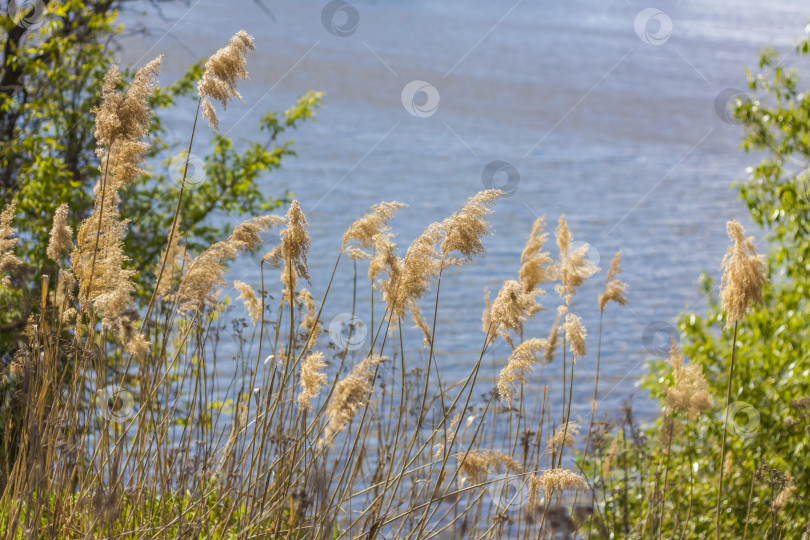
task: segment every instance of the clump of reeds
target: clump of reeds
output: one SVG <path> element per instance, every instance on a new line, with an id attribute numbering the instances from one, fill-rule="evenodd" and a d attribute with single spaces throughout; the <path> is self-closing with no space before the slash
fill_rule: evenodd
<path id="1" fill-rule="evenodd" d="M 618 507 L 645 516 L 632 530 L 664 536 L 664 514 L 670 507 L 669 459 L 679 442 L 677 414 L 694 423 L 710 410 L 711 399 L 700 361 L 686 363 L 674 343 L 670 358 L 672 385 L 662 390 L 666 405 L 650 503 L 624 499 L 608 489 L 618 477 L 624 484 L 618 494 L 633 493 L 627 484 L 653 467 L 633 454 L 650 448 L 627 409 L 618 435 L 607 443 L 607 428 L 595 421 L 602 319 L 608 304 L 626 305 L 628 285 L 621 280 L 621 251 L 613 257 L 601 295 L 587 300 L 582 285 L 599 270 L 587 257 L 588 244 L 576 247 L 564 214 L 556 226 L 557 259 L 546 250 L 545 218 L 534 221 L 521 254 L 516 252 L 517 275 L 507 276 L 481 316 L 485 337 L 476 356 L 460 360 L 466 376 L 457 382 L 444 370 L 439 291 L 445 270 L 485 255 L 492 206 L 504 193 L 490 189 L 473 195 L 453 214 L 430 224 L 405 250 L 398 250 L 390 221 L 405 204 L 383 201 L 358 218 L 344 234 L 331 279 L 322 290 L 312 279 L 307 258 L 321 239 L 311 238 L 300 202 L 293 200 L 285 214 L 253 217 L 236 226 L 229 236 L 194 254 L 182 238 L 182 193 L 158 261 L 151 298 L 138 297 L 123 246 L 129 224 L 120 211 L 123 188 L 142 172 L 151 115 L 149 106 L 160 58 L 141 69 L 125 92 L 117 68 L 109 71 L 96 115 L 100 176 L 92 214 L 76 226 L 66 204 L 56 207 L 46 255 L 60 269 L 57 288 L 40 278 L 39 312 L 24 324 L 13 359 L 0 372 L 0 410 L 6 437 L 0 447 L 0 527 L 9 538 L 50 537 L 180 538 L 246 536 L 283 538 L 322 537 L 489 537 L 501 534 L 541 539 L 558 533 L 630 535 L 631 527 L 600 515 Z M 727 255 L 721 295 L 728 323 L 741 321 L 750 305 L 761 302 L 765 267 L 738 224 L 729 223 L 733 245 Z M 241 99 L 235 84 L 247 77 L 246 53 L 254 48 L 252 37 L 241 31 L 208 60 L 198 87 L 202 114 L 215 129 L 219 123 L 212 103 Z M 348 312 L 368 323 L 369 335 L 360 348 L 332 342 L 324 332 L 324 308 L 332 283 L 339 283 L 342 255 L 348 255 L 355 283 L 360 265 L 367 264 L 367 310 L 355 286 Z M 591 417 L 582 453 L 579 424 L 571 419 L 575 364 L 587 363 L 584 313 L 589 308 L 599 312 L 600 324 Z M 17 247 L 13 200 L 0 215 L 0 267 L 3 287 L 19 286 Z M 230 281 L 228 264 L 264 247 L 266 233 L 279 226 L 279 241 L 252 269 L 257 275 Z M 768 510 L 780 511 L 800 494 L 797 474 L 769 472 L 773 493 Z M 551 327 L 537 329 L 532 318 L 542 310 L 539 299 L 552 287 L 561 295 Z M 556 402 L 540 369 L 562 355 L 562 403 Z M 231 282 L 249 318 L 230 316 L 222 291 Z M 514 488 L 518 513 L 492 493 L 503 483 Z M 482 362 L 489 352 L 501 369 L 496 381 L 481 376 Z M 691 455 L 673 474 L 693 488 Z M 408 313 L 420 331 L 413 343 L 401 323 Z M 559 509 L 565 495 L 574 496 L 571 516 Z M 589 493 L 588 513 L 575 503 L 584 491 Z M 277 271 L 280 279 L 265 283 L 265 272 Z M 505 353 L 496 347 L 496 337 L 510 345 Z"/>
<path id="2" fill-rule="evenodd" d="M 12 199 L 10 203 L 5 206 L 0 216 L 0 277 L 0 284 L 7 286 L 11 286 L 11 274 L 23 264 L 21 260 L 13 253 L 13 248 L 19 243 L 20 239 L 12 237 L 16 232 L 12 225 L 12 221 L 14 217 L 16 205 L 16 201 Z"/>

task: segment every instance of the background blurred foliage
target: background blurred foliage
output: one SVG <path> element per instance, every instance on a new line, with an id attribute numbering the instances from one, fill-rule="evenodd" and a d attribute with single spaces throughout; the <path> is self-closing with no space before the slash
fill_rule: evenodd
<path id="1" fill-rule="evenodd" d="M 766 229 L 770 247 L 767 259 L 770 283 L 765 290 L 764 305 L 751 312 L 739 327 L 732 391 L 721 528 L 723 538 L 806 538 L 810 533 L 810 309 L 808 302 L 810 283 L 808 216 L 810 209 L 810 95 L 802 87 L 799 69 L 784 67 L 785 59 L 772 50 L 762 51 L 757 75 L 748 71 L 749 96 L 739 96 L 733 111 L 743 130 L 742 148 L 764 158 L 748 170 L 749 178 L 737 186 L 755 222 Z M 607 422 L 597 453 L 584 465 L 606 499 L 601 522 L 618 537 L 636 537 L 643 531 L 647 537 L 713 538 L 727 377 L 731 354 L 732 330 L 724 330 L 725 318 L 718 299 L 717 283 L 704 274 L 700 286 L 708 301 L 704 316 L 686 312 L 678 322 L 684 355 L 693 362 L 700 362 L 714 398 L 713 411 L 693 423 L 676 414 L 675 433 L 669 452 L 659 441 L 663 417 L 649 429 L 638 429 L 628 408 L 620 419 Z M 653 362 L 643 384 L 664 407 L 667 387 L 672 385 L 671 365 L 661 360 Z M 810 57 L 810 39 L 806 36 L 796 45 L 794 65 Z M 792 482 L 795 488 L 783 505 L 778 496 Z M 761 231 L 746 231 L 757 236 L 760 251 L 768 250 Z M 615 451 L 611 466 L 605 467 L 605 457 Z"/>
<path id="2" fill-rule="evenodd" d="M 22 283 L 38 284 L 38 275 L 56 270 L 44 255 L 53 214 L 59 204 L 69 202 L 73 229 L 92 209 L 92 190 L 100 175 L 95 150 L 93 108 L 99 103 L 104 74 L 115 61 L 116 39 L 125 29 L 116 20 L 126 0 L 43 0 L 41 4 L 46 6 L 39 25 L 18 24 L 3 12 L 2 23 L 2 63 L 0 67 L 0 193 L 3 204 L 16 197 L 18 203 L 15 224 L 23 240 L 15 253 L 29 264 L 29 273 L 15 277 L 15 288 L 0 290 L 0 328 L 5 336 L 20 328 L 30 312 L 29 303 L 38 295 L 35 284 L 26 293 Z M 288 200 L 289 193 L 266 194 L 260 186 L 270 173 L 281 166 L 284 158 L 295 155 L 287 132 L 312 119 L 321 102 L 322 93 L 309 91 L 284 112 L 268 112 L 259 117 L 259 126 L 267 139 L 248 143 L 237 150 L 228 135 L 214 134 L 208 155 L 204 154 L 210 127 L 199 121 L 192 153 L 202 159 L 204 180 L 186 190 L 181 211 L 181 231 L 191 253 L 229 234 L 231 226 L 226 217 L 270 211 Z M 193 118 L 196 96 L 196 82 L 202 71 L 203 60 L 193 66 L 180 80 L 158 90 L 152 102 L 155 111 L 150 162 L 154 171 L 124 191 L 121 212 L 130 222 L 125 251 L 137 272 L 139 293 L 145 296 L 154 277 L 154 265 L 165 245 L 180 186 L 179 177 L 169 178 L 169 162 L 180 163 L 187 152 L 189 132 L 183 140 L 167 142 L 165 119 L 173 108 Z M 128 80 L 140 66 L 121 67 Z"/>

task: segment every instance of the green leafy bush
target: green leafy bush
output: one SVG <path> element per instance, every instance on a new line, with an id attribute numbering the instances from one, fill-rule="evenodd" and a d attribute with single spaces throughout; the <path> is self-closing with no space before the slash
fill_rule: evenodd
<path id="1" fill-rule="evenodd" d="M 734 109 L 744 131 L 743 149 L 765 153 L 763 160 L 749 170 L 749 178 L 738 186 L 755 222 L 768 229 L 771 248 L 767 261 L 770 284 L 765 287 L 763 305 L 753 309 L 739 325 L 736 340 L 735 369 L 731 387 L 720 529 L 724 538 L 798 538 L 810 531 L 807 509 L 810 478 L 810 321 L 810 239 L 807 222 L 810 211 L 810 94 L 801 90 L 799 71 L 787 68 L 774 50 L 761 53 L 759 74 L 748 74 L 751 97 L 740 96 Z M 654 427 L 640 430 L 628 412 L 599 443 L 598 452 L 585 463 L 605 497 L 600 531 L 612 531 L 615 536 L 662 535 L 666 538 L 704 538 L 716 534 L 715 521 L 725 415 L 725 400 L 734 331 L 724 329 L 726 321 L 714 281 L 704 274 L 701 287 L 708 299 L 706 314 L 684 313 L 678 323 L 684 356 L 701 365 L 715 402 L 713 409 L 694 422 L 676 414 L 674 427 L 661 418 Z M 656 360 L 643 384 L 664 406 L 667 390 L 673 383 L 670 363 Z M 800 58 L 810 55 L 810 40 L 804 37 L 795 48 Z M 672 432 L 671 446 L 666 444 Z"/>

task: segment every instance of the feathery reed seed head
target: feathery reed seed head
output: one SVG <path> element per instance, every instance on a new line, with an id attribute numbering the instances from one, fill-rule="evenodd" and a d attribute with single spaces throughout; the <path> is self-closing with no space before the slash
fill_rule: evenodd
<path id="1" fill-rule="evenodd" d="M 558 468 L 541 472 L 541 480 L 543 492 L 546 499 L 550 497 L 552 493 L 569 490 L 572 491 L 584 491 L 588 489 L 588 485 L 581 476 L 567 469 Z"/>
<path id="2" fill-rule="evenodd" d="M 159 56 L 139 70 L 128 89 L 122 93 L 117 91 L 122 79 L 117 67 L 113 65 L 105 76 L 101 105 L 92 110 L 96 116 L 96 128 L 95 135 L 97 142 L 96 153 L 100 159 L 100 170 L 112 192 L 116 191 L 122 186 L 135 180 L 144 172 L 141 166 L 149 146 L 144 140 L 149 134 L 152 116 L 149 100 L 153 94 L 162 58 Z"/>
<path id="3" fill-rule="evenodd" d="M 560 256 L 554 270 L 556 276 L 560 283 L 554 288 L 565 301 L 566 305 L 571 306 L 571 296 L 576 293 L 578 287 L 582 285 L 588 278 L 601 270 L 587 258 L 587 253 L 590 246 L 585 244 L 573 250 L 572 236 L 564 214 L 561 213 L 556 231 L 557 244 L 560 251 Z"/>
<path id="4" fill-rule="evenodd" d="M 98 145 L 109 150 L 116 141 L 135 141 L 148 135 L 152 112 L 149 101 L 153 93 L 162 58 L 162 54 L 139 70 L 126 92 L 122 93 L 117 90 L 121 82 L 121 75 L 115 64 L 107 72 L 102 90 L 102 101 L 100 106 L 94 109 L 96 116 L 96 128 L 95 135 Z"/>
<path id="5" fill-rule="evenodd" d="M 326 381 L 326 375 L 323 371 L 327 366 L 323 359 L 324 357 L 323 353 L 318 352 L 314 352 L 304 359 L 301 366 L 301 376 L 300 381 L 301 391 L 297 397 L 299 407 L 303 410 L 310 410 L 312 400 L 318 396 Z"/>
<path id="6" fill-rule="evenodd" d="M 600 314 L 604 311 L 606 305 L 610 302 L 615 302 L 621 305 L 627 305 L 628 301 L 626 293 L 628 287 L 627 283 L 623 282 L 615 277 L 624 270 L 621 267 L 621 250 L 614 255 L 611 263 L 606 280 L 604 291 L 599 296 L 598 303 Z"/>
<path id="7" fill-rule="evenodd" d="M 365 214 L 356 220 L 343 235 L 343 247 L 345 247 L 353 240 L 357 242 L 359 246 L 367 250 L 374 251 L 376 238 L 380 233 L 385 233 L 389 231 L 388 223 L 399 209 L 406 208 L 406 204 L 395 202 L 381 202 L 375 205 Z M 356 248 L 348 254 L 352 258 L 372 258 L 369 254 L 361 249 Z"/>
<path id="8" fill-rule="evenodd" d="M 237 280 L 233 282 L 233 287 L 239 291 L 238 299 L 242 299 L 246 310 L 251 319 L 254 324 L 258 324 L 262 318 L 262 301 L 256 296 L 252 287 L 246 283 Z"/>
<path id="9" fill-rule="evenodd" d="M 370 261 L 368 273 L 370 281 L 378 288 L 382 287 L 382 283 L 376 283 L 382 273 L 386 273 L 390 282 L 398 284 L 401 272 L 401 261 L 395 254 L 396 247 L 393 241 L 393 235 L 387 232 L 380 232 L 373 237 L 373 256 Z M 366 253 L 359 249 L 350 248 L 354 252 L 361 252 L 365 257 Z"/>
<path id="10" fill-rule="evenodd" d="M 129 220 L 121 219 L 119 211 L 120 198 L 118 192 L 123 186 L 137 179 L 142 172 L 141 166 L 149 146 L 143 139 L 148 136 L 152 117 L 149 100 L 153 94 L 162 57 L 159 56 L 139 70 L 128 89 L 122 93 L 117 89 L 121 79 L 116 66 L 112 66 L 105 77 L 101 105 L 95 109 L 97 149 L 102 175 L 95 188 L 95 200 L 92 214 L 80 224 L 77 234 L 77 244 L 71 256 L 73 269 L 79 282 L 79 301 L 84 306 L 92 305 L 102 317 L 104 327 L 117 327 L 119 335 L 131 351 L 141 355 L 145 349 L 145 343 L 127 328 L 131 322 L 127 313 L 135 287 L 132 281 L 136 271 L 124 267 L 128 260 L 122 250 Z"/>
<path id="11" fill-rule="evenodd" d="M 356 412 L 367 404 L 372 391 L 371 378 L 375 367 L 385 360 L 383 356 L 374 355 L 366 358 L 356 365 L 348 375 L 336 383 L 334 393 L 328 404 L 326 411 L 328 422 L 320 442 L 320 446 L 331 446 L 335 437 L 354 416 Z"/>
<path id="12" fill-rule="evenodd" d="M 569 343 L 570 350 L 573 356 L 575 361 L 577 357 L 581 358 L 585 357 L 586 352 L 585 343 L 587 332 L 585 328 L 582 324 L 580 318 L 571 313 L 567 313 L 564 324 L 563 324 L 566 339 Z"/>
<path id="13" fill-rule="evenodd" d="M 218 131 L 218 118 L 210 100 L 212 99 L 220 102 L 225 110 L 230 100 L 234 98 L 244 101 L 236 88 L 237 81 L 247 79 L 248 75 L 246 68 L 246 52 L 254 49 L 253 38 L 242 29 L 228 41 L 225 47 L 221 48 L 207 60 L 202 78 L 198 82 L 198 93 L 201 99 L 201 104 L 203 115 L 214 129 Z"/>
<path id="14" fill-rule="evenodd" d="M 468 199 L 457 213 L 441 222 L 431 224 L 416 238 L 407 251 L 404 259 L 395 265 L 388 263 L 388 276 L 379 286 L 383 298 L 387 305 L 392 318 L 403 316 L 407 307 L 426 294 L 430 284 L 438 275 L 442 268 L 448 265 L 460 265 L 485 252 L 481 237 L 492 231 L 485 217 L 493 212 L 487 207 L 505 193 L 498 190 L 485 190 Z M 382 267 L 379 263 L 374 265 L 375 271 Z M 459 253 L 460 257 L 452 254 Z"/>
<path id="15" fill-rule="evenodd" d="M 565 305 L 560 305 L 557 309 L 554 322 L 549 333 L 548 344 L 543 360 L 546 365 L 550 364 L 553 360 L 556 349 L 559 344 L 559 334 L 561 317 L 565 315 L 567 309 Z"/>
<path id="16" fill-rule="evenodd" d="M 492 323 L 502 330 L 509 330 L 522 335 L 524 322 L 542 309 L 536 298 L 535 292 L 526 293 L 519 282 L 512 280 L 508 280 L 503 283 L 502 287 L 492 305 L 491 314 Z"/>
<path id="17" fill-rule="evenodd" d="M 519 280 L 526 293 L 532 292 L 540 284 L 553 278 L 553 273 L 551 270 L 550 265 L 553 261 L 548 252 L 543 250 L 544 245 L 548 237 L 548 233 L 545 232 L 545 215 L 535 220 L 521 256 L 521 267 L 519 273 Z"/>
<path id="18" fill-rule="evenodd" d="M 379 284 L 382 296 L 387 305 L 392 317 L 402 317 L 410 303 L 416 301 L 427 293 L 430 284 L 438 274 L 440 267 L 440 261 L 436 250 L 436 246 L 441 237 L 441 230 L 438 224 L 434 223 L 426 228 L 414 241 L 408 249 L 404 260 L 400 260 L 396 266 L 400 272 L 389 272 L 387 278 Z"/>
<path id="19" fill-rule="evenodd" d="M 439 251 L 444 264 L 460 265 L 470 260 L 477 255 L 483 255 L 486 251 L 481 239 L 486 234 L 490 234 L 492 230 L 487 220 L 487 216 L 493 213 L 488 207 L 506 193 L 496 189 L 482 191 L 469 198 L 456 214 L 444 220 L 441 224 L 444 234 Z M 450 255 L 455 252 L 461 253 L 461 258 Z"/>
<path id="20" fill-rule="evenodd" d="M 557 429 L 554 434 L 549 440 L 546 447 L 546 452 L 558 452 L 565 446 L 574 449 L 575 438 L 579 435 L 580 424 L 572 421 L 567 423 L 567 430 L 565 424 L 564 424 Z"/>
<path id="21" fill-rule="evenodd" d="M 20 242 L 19 238 L 11 238 L 16 232 L 12 224 L 15 215 L 16 205 L 16 200 L 12 199 L 4 208 L 0 216 L 0 284 L 9 286 L 11 274 L 15 273 L 23 264 L 21 260 L 13 254 L 13 248 Z"/>
<path id="22" fill-rule="evenodd" d="M 733 322 L 742 320 L 751 304 L 762 304 L 762 289 L 767 281 L 764 257 L 756 254 L 753 236 L 744 237 L 744 228 L 737 222 L 732 220 L 727 223 L 727 232 L 733 243 L 729 248 L 723 260 L 722 266 L 724 270 L 720 286 L 720 298 L 723 309 L 727 312 L 726 328 L 730 328 Z"/>
<path id="23" fill-rule="evenodd" d="M 537 506 L 538 496 L 540 490 L 542 486 L 542 481 L 541 477 L 533 473 L 528 480 L 528 494 L 527 507 L 530 511 L 534 510 Z"/>
<path id="24" fill-rule="evenodd" d="M 287 227 L 280 232 L 281 241 L 278 247 L 265 256 L 281 260 L 284 265 L 284 274 L 289 274 L 290 270 L 287 265 L 291 265 L 295 275 L 293 279 L 299 277 L 309 281 L 310 279 L 307 266 L 307 254 L 310 244 L 310 239 L 307 229 L 308 223 L 297 200 L 293 200 L 288 210 L 286 220 Z M 294 290 L 291 286 L 288 290 Z M 282 279 L 286 279 L 283 275 Z"/>
<path id="25" fill-rule="evenodd" d="M 540 362 L 540 354 L 544 354 L 548 347 L 548 343 L 545 339 L 532 338 L 520 344 L 513 352 L 510 356 L 507 364 L 500 373 L 497 385 L 498 390 L 502 400 L 511 405 L 513 396 L 518 390 L 518 385 L 527 383 L 526 375 L 532 372 L 533 366 Z"/>
<path id="26" fill-rule="evenodd" d="M 662 418 L 662 423 L 659 429 L 658 436 L 658 440 L 660 447 L 664 453 L 668 452 L 673 440 L 678 433 L 680 427 L 676 421 L 675 417 L 667 411 Z"/>
<path id="27" fill-rule="evenodd" d="M 711 408 L 711 395 L 700 364 L 692 362 L 684 366 L 684 359 L 673 338 L 670 351 L 669 362 L 673 370 L 673 385 L 666 389 L 666 403 L 668 408 L 672 410 L 680 410 L 685 412 L 689 420 L 693 420 Z"/>
<path id="28" fill-rule="evenodd" d="M 57 209 L 54 215 L 47 252 L 49 259 L 58 264 L 61 264 L 62 257 L 72 246 L 72 229 L 67 223 L 69 208 L 67 203 L 62 203 Z"/>
<path id="29" fill-rule="evenodd" d="M 522 469 L 519 463 L 512 457 L 500 451 L 499 450 L 471 450 L 454 454 L 454 457 L 460 461 L 459 466 L 459 474 L 465 476 L 472 484 L 480 484 L 486 482 L 490 472 L 509 472 L 520 473 Z"/>

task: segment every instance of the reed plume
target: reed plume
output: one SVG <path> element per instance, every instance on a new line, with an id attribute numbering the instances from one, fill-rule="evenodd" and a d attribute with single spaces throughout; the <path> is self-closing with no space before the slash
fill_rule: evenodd
<path id="1" fill-rule="evenodd" d="M 333 441 L 336 436 L 354 416 L 356 412 L 367 404 L 373 389 L 371 382 L 374 368 L 384 361 L 384 357 L 374 355 L 364 359 L 354 367 L 350 373 L 335 385 L 334 393 L 328 404 L 326 411 L 328 422 L 320 442 L 320 446 L 332 446 Z"/>
<path id="2" fill-rule="evenodd" d="M 286 228 L 280 231 L 281 242 L 263 257 L 261 261 L 268 261 L 277 268 L 282 268 L 280 279 L 284 287 L 283 294 L 283 301 L 292 303 L 295 290 L 299 276 L 309 282 L 310 278 L 307 265 L 307 254 L 310 244 L 310 238 L 306 228 L 308 224 L 297 200 L 294 200 L 291 204 L 286 216 Z"/>
<path id="3" fill-rule="evenodd" d="M 540 477 L 545 498 L 548 500 L 552 493 L 563 491 L 584 491 L 589 489 L 587 484 L 581 476 L 570 470 L 559 468 L 542 471 Z"/>
<path id="4" fill-rule="evenodd" d="M 125 93 L 118 92 L 122 76 L 114 64 L 107 72 L 102 90 L 102 100 L 100 106 L 93 110 L 96 116 L 96 126 L 95 137 L 97 141 L 96 153 L 100 160 L 103 189 L 109 189 L 108 194 L 116 193 L 123 186 L 137 179 L 145 171 L 141 168 L 150 144 L 144 140 L 148 137 L 152 118 L 152 111 L 148 101 L 153 96 L 162 57 L 159 56 L 139 70 Z"/>
<path id="5" fill-rule="evenodd" d="M 506 193 L 496 189 L 482 191 L 469 198 L 456 214 L 444 220 L 440 225 L 443 230 L 444 236 L 439 249 L 443 265 L 461 265 L 471 260 L 475 255 L 483 255 L 486 251 L 482 241 L 482 236 L 493 233 L 486 216 L 492 215 L 492 210 L 488 207 Z M 461 257 L 452 256 L 457 252 Z"/>
<path id="6" fill-rule="evenodd" d="M 663 416 L 661 425 L 658 434 L 658 442 L 663 453 L 668 453 L 673 440 L 680 432 L 680 427 L 671 411 L 666 411 Z"/>
<path id="7" fill-rule="evenodd" d="M 575 438 L 579 435 L 580 425 L 576 422 L 570 421 L 572 422 L 567 422 L 557 429 L 554 434 L 547 443 L 546 450 L 548 452 L 558 452 L 564 447 L 574 448 Z"/>
<path id="8" fill-rule="evenodd" d="M 368 274 L 371 282 L 375 283 L 382 273 L 387 273 L 390 283 L 399 283 L 401 268 L 401 262 L 395 252 L 396 247 L 393 241 L 393 234 L 388 223 L 399 209 L 406 208 L 407 205 L 396 202 L 380 202 L 353 223 L 343 236 L 343 246 L 346 250 L 350 258 L 357 260 L 362 259 L 370 259 Z"/>
<path id="9" fill-rule="evenodd" d="M 520 344 L 513 352 L 510 356 L 507 364 L 500 373 L 497 385 L 498 390 L 502 400 L 511 405 L 514 393 L 518 391 L 518 385 L 527 383 L 526 375 L 532 372 L 533 366 L 540 362 L 540 354 L 544 354 L 548 347 L 548 343 L 545 339 L 532 338 Z"/>
<path id="10" fill-rule="evenodd" d="M 410 304 L 410 309 L 415 328 L 419 329 L 423 334 L 423 343 L 426 347 L 430 346 L 432 339 L 431 330 L 427 322 L 422 315 L 418 305 L 416 302 Z"/>
<path id="11" fill-rule="evenodd" d="M 678 410 L 685 412 L 689 420 L 694 420 L 702 414 L 711 408 L 711 395 L 700 365 L 694 361 L 684 366 L 684 359 L 673 338 L 670 351 L 669 362 L 673 370 L 673 384 L 666 391 L 666 406 L 673 411 Z"/>
<path id="12" fill-rule="evenodd" d="M 96 120 L 97 155 L 100 159 L 101 178 L 95 187 L 95 200 L 92 214 L 80 224 L 77 234 L 77 243 L 71 257 L 72 266 L 79 284 L 79 300 L 82 306 L 93 306 L 102 318 L 102 325 L 109 328 L 115 327 L 130 353 L 140 355 L 146 353 L 147 345 L 143 337 L 132 330 L 132 316 L 128 309 L 132 302 L 134 270 L 125 268 L 128 258 L 124 255 L 123 247 L 128 221 L 120 217 L 118 191 L 125 185 L 134 181 L 144 172 L 141 166 L 149 146 L 145 139 L 148 135 L 152 117 L 149 100 L 153 94 L 162 57 L 160 56 L 140 69 L 125 92 L 118 91 L 121 80 L 117 67 L 113 65 L 105 76 L 100 106 L 94 109 Z"/>
<path id="13" fill-rule="evenodd" d="M 386 233 L 390 230 L 388 223 L 394 216 L 399 209 L 406 208 L 406 204 L 401 203 L 395 202 L 382 202 L 375 205 L 365 214 L 356 220 L 343 235 L 343 248 L 349 247 L 349 257 L 359 259 L 371 259 L 372 255 L 368 251 L 376 252 L 375 245 L 378 235 Z M 359 247 L 353 247 L 349 245 L 351 241 L 355 241 Z"/>
<path id="14" fill-rule="evenodd" d="M 521 267 L 519 273 L 519 280 L 526 293 L 534 291 L 537 286 L 553 278 L 553 272 L 550 266 L 553 261 L 548 252 L 542 250 L 549 234 L 545 232 L 545 215 L 535 220 L 521 256 Z"/>
<path id="15" fill-rule="evenodd" d="M 393 237 L 392 233 L 382 232 L 374 236 L 373 251 L 374 255 L 370 261 L 368 273 L 370 281 L 381 291 L 390 286 L 385 284 L 398 284 L 401 278 L 402 262 L 396 254 L 396 246 L 393 241 Z M 387 275 L 387 279 L 378 281 L 383 272 Z M 351 253 L 357 252 L 366 254 L 361 250 L 354 248 Z"/>
<path id="16" fill-rule="evenodd" d="M 217 131 L 219 126 L 216 112 L 210 100 L 217 100 L 225 110 L 229 102 L 234 98 L 244 101 L 236 88 L 237 81 L 247 79 L 248 75 L 246 68 L 246 52 L 254 49 L 253 38 L 241 29 L 237 34 L 230 38 L 226 46 L 220 49 L 207 60 L 202 78 L 198 82 L 198 91 L 204 116 L 212 127 Z"/>
<path id="17" fill-rule="evenodd" d="M 581 318 L 571 313 L 567 313 L 563 326 L 565 331 L 565 336 L 568 343 L 575 363 L 577 357 L 584 358 L 586 353 L 585 342 L 587 335 L 587 331 L 581 322 Z"/>
<path id="18" fill-rule="evenodd" d="M 723 273 L 720 286 L 720 298 L 723 309 L 727 312 L 726 323 L 726 329 L 730 328 L 733 322 L 741 320 L 745 317 L 748 307 L 753 304 L 762 304 L 762 289 L 767 281 L 764 256 L 756 254 L 753 236 L 744 237 L 744 228 L 737 222 L 732 220 L 727 223 L 727 232 L 733 243 L 729 248 L 723 260 Z"/>
<path id="19" fill-rule="evenodd" d="M 500 451 L 486 449 L 488 450 L 472 450 L 458 453 L 452 456 L 459 460 L 459 474 L 465 476 L 472 484 L 481 484 L 486 482 L 490 473 L 510 472 L 519 473 L 523 470 L 520 464 L 510 456 Z"/>
<path id="20" fill-rule="evenodd" d="M 301 390 L 297 398 L 299 406 L 302 410 L 309 410 L 311 407 L 312 400 L 318 396 L 326 381 L 326 375 L 323 371 L 327 366 L 323 359 L 324 357 L 323 353 L 315 352 L 307 356 L 303 361 L 301 367 L 301 371 L 300 384 Z"/>
<path id="21" fill-rule="evenodd" d="M 386 278 L 378 283 L 381 295 L 387 306 L 392 317 L 402 317 L 410 304 L 426 294 L 431 282 L 438 274 L 441 265 L 436 246 L 440 239 L 442 232 L 438 224 L 434 223 L 426 228 L 414 241 L 408 249 L 404 260 L 400 260 L 393 268 L 398 268 L 399 272 L 393 271 L 389 272 Z"/>
<path id="22" fill-rule="evenodd" d="M 547 340 L 548 345 L 544 355 L 543 363 L 547 365 L 552 362 L 556 349 L 559 344 L 559 333 L 561 317 L 564 316 L 567 311 L 567 307 L 563 305 L 558 306 L 556 316 Z"/>
<path id="23" fill-rule="evenodd" d="M 19 238 L 11 238 L 16 232 L 12 224 L 14 218 L 16 207 L 16 200 L 12 199 L 10 203 L 6 204 L 0 216 L 0 277 L 0 284 L 7 286 L 11 286 L 10 276 L 23 266 L 22 261 L 14 255 L 13 248 L 20 242 Z"/>
<path id="24" fill-rule="evenodd" d="M 522 336 L 524 322 L 542 309 L 540 305 L 536 300 L 536 291 L 527 294 L 519 282 L 512 280 L 508 280 L 503 283 L 502 287 L 492 305 L 491 312 L 492 323 L 498 327 L 507 340 L 511 343 L 511 339 L 503 331 L 510 330 Z"/>
<path id="25" fill-rule="evenodd" d="M 530 511 L 536 508 L 537 504 L 538 496 L 540 490 L 542 486 L 542 481 L 541 477 L 533 473 L 528 480 L 528 493 L 527 506 Z"/>
<path id="26" fill-rule="evenodd" d="M 131 295 L 135 288 L 132 279 L 135 273 L 134 269 L 124 268 L 129 259 L 124 255 L 123 246 L 128 221 L 121 219 L 116 205 L 110 205 L 103 213 L 98 205 L 99 218 L 95 212 L 80 225 L 77 235 L 77 245 L 72 254 L 72 266 L 79 283 L 79 300 L 84 307 L 92 305 L 101 316 L 103 326 L 110 328 L 116 326 L 121 320 L 121 316 L 132 303 Z M 100 216 L 101 228 L 97 228 Z"/>
<path id="27" fill-rule="evenodd" d="M 306 228 L 308 224 L 297 200 L 291 204 L 287 214 L 287 228 L 282 233 L 281 245 L 282 247 L 282 256 L 286 264 L 292 265 L 297 276 L 310 281 L 307 264 L 307 253 L 310 243 L 310 238 Z"/>
<path id="28" fill-rule="evenodd" d="M 256 295 L 252 287 L 246 283 L 238 280 L 233 281 L 233 287 L 239 291 L 238 299 L 244 300 L 243 301 L 246 311 L 254 324 L 258 324 L 262 318 L 262 302 Z"/>
<path id="29" fill-rule="evenodd" d="M 62 203 L 57 209 L 54 215 L 52 228 L 51 229 L 49 242 L 46 253 L 50 260 L 61 265 L 62 258 L 65 254 L 72 246 L 72 229 L 67 223 L 69 208 L 67 203 Z"/>
<path id="30" fill-rule="evenodd" d="M 560 282 L 555 289 L 565 301 L 566 305 L 571 306 L 571 296 L 576 293 L 578 287 L 582 285 L 588 278 L 601 270 L 587 258 L 587 253 L 590 246 L 586 243 L 575 249 L 572 244 L 573 238 L 564 215 L 561 213 L 556 231 L 556 240 L 560 252 L 559 259 L 554 268 L 555 275 Z"/>
<path id="31" fill-rule="evenodd" d="M 130 310 L 123 315 L 120 319 L 119 324 L 121 328 L 120 334 L 126 350 L 131 355 L 136 358 L 142 358 L 146 356 L 150 349 L 150 344 L 142 334 L 137 331 L 136 326 L 137 312 Z"/>
<path id="32" fill-rule="evenodd" d="M 606 279 L 604 290 L 599 296 L 598 303 L 600 314 L 604 312 L 605 306 L 610 302 L 615 302 L 621 305 L 627 305 L 628 301 L 626 293 L 628 287 L 627 283 L 623 282 L 615 277 L 624 270 L 621 267 L 621 249 L 613 257 Z"/>

